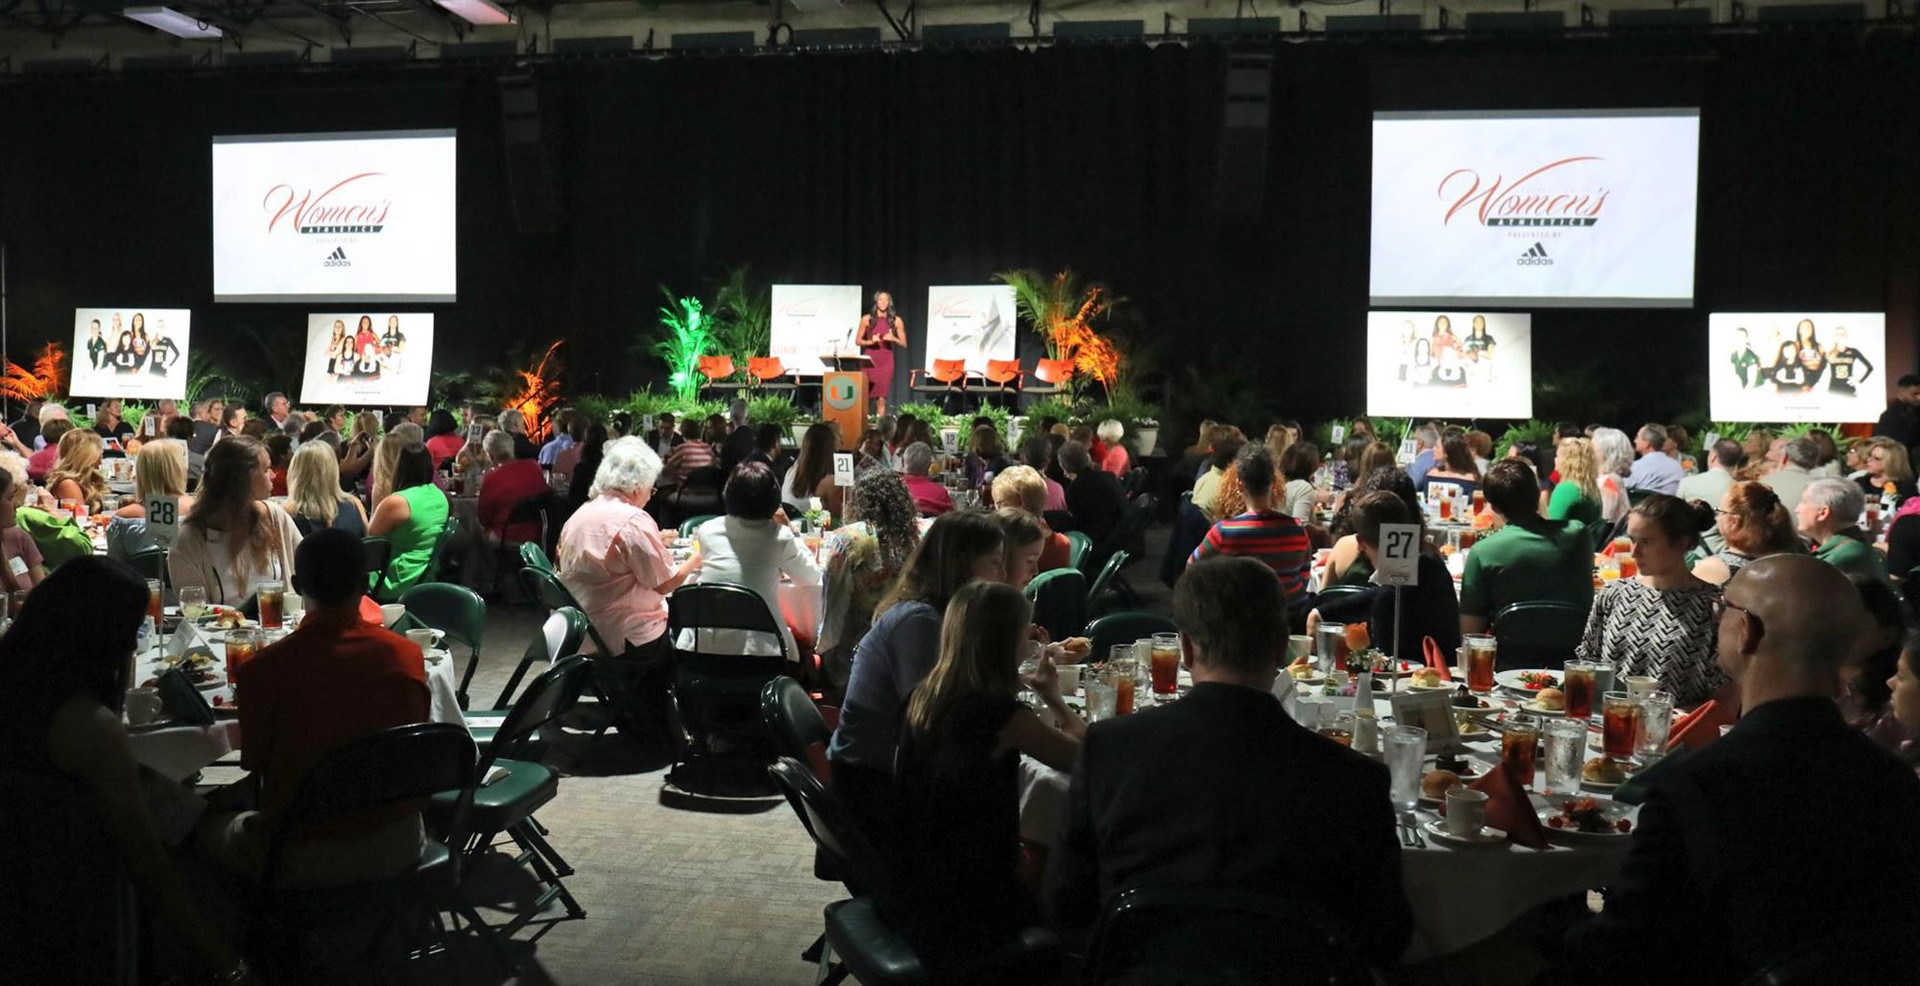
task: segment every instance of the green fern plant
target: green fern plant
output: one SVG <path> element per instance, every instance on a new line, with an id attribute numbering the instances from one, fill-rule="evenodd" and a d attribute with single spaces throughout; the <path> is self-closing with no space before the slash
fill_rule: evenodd
<path id="1" fill-rule="evenodd" d="M 1551 448 L 1554 427 L 1552 423 L 1538 419 L 1533 419 L 1512 425 L 1495 440 L 1495 455 L 1503 454 L 1516 443 L 1523 441 L 1531 442 L 1544 451 Z"/>
<path id="2" fill-rule="evenodd" d="M 783 394 L 762 394 L 749 398 L 749 420 L 755 424 L 773 424 L 788 430 L 800 417 L 800 410 L 790 397 Z"/>
<path id="3" fill-rule="evenodd" d="M 1048 397 L 1032 402 L 1025 411 L 1028 423 L 1029 430 L 1037 429 L 1041 420 L 1050 417 L 1062 422 L 1068 422 L 1076 417 L 1077 413 L 1075 405 L 1069 401 L 1056 397 Z"/>
<path id="4" fill-rule="evenodd" d="M 766 355 L 771 347 L 771 286 L 751 284 L 747 266 L 729 269 L 727 280 L 718 287 L 712 310 L 712 328 L 719 350 L 731 356 L 740 372 L 744 373 L 752 357 Z"/>
<path id="5" fill-rule="evenodd" d="M 691 400 L 696 397 L 700 378 L 697 370 L 699 358 L 713 351 L 717 341 L 711 329 L 711 319 L 698 299 L 690 297 L 678 298 L 663 285 L 662 290 L 669 303 L 660 309 L 660 337 L 651 345 L 652 352 L 666 361 L 669 372 L 669 384 L 682 400 Z"/>
<path id="6" fill-rule="evenodd" d="M 949 417 L 940 405 L 927 402 L 902 403 L 893 409 L 896 416 L 911 414 L 918 420 L 928 422 L 937 433 L 939 427 L 947 423 Z"/>

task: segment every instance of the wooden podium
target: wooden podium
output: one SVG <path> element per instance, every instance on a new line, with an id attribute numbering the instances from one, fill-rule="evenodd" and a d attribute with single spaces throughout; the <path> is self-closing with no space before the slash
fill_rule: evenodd
<path id="1" fill-rule="evenodd" d="M 820 357 L 827 368 L 822 378 L 821 420 L 829 424 L 838 424 L 841 438 L 839 447 L 841 451 L 855 451 L 866 426 L 867 396 L 867 381 L 864 371 L 873 361 L 865 355 L 829 355 Z"/>

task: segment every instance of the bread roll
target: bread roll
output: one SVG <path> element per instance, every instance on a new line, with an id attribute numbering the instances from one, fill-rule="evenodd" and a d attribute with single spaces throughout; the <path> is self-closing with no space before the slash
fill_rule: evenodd
<path id="1" fill-rule="evenodd" d="M 1461 786 L 1463 782 L 1457 773 L 1449 770 L 1434 770 L 1426 773 L 1422 780 L 1422 795 L 1430 800 L 1443 800 L 1450 789 Z"/>
<path id="2" fill-rule="evenodd" d="M 1563 711 L 1566 707 L 1566 695 L 1561 689 L 1548 687 L 1542 689 L 1536 694 L 1535 703 L 1540 710 Z"/>
<path id="3" fill-rule="evenodd" d="M 1582 777 L 1585 781 L 1603 784 L 1620 784 L 1627 778 L 1627 770 L 1625 766 L 1607 757 L 1598 757 L 1587 761 L 1582 770 Z"/>

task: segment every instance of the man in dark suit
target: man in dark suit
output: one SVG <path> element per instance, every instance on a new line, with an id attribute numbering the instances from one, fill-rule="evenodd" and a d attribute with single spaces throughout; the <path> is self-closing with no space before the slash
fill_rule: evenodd
<path id="1" fill-rule="evenodd" d="M 1085 445 L 1070 441 L 1062 446 L 1057 457 L 1059 464 L 1068 477 L 1065 493 L 1067 508 L 1073 519 L 1075 529 L 1088 535 L 1102 555 L 1110 554 L 1112 546 L 1107 543 L 1125 511 L 1127 498 L 1117 479 L 1094 464 Z"/>
<path id="2" fill-rule="evenodd" d="M 1903 445 L 1914 446 L 1920 434 L 1920 385 L 1920 374 L 1907 374 L 1898 380 L 1896 393 L 1875 425 L 1874 435 L 1890 437 Z"/>
<path id="3" fill-rule="evenodd" d="M 1811 947 L 1874 951 L 1889 941 L 1909 941 L 1920 928 L 1920 780 L 1905 766 L 1844 721 L 1834 701 L 1841 664 L 1859 644 L 1860 628 L 1870 625 L 1857 591 L 1838 570 L 1811 556 L 1782 554 L 1754 561 L 1727 584 L 1718 626 L 1718 659 L 1737 684 L 1743 716 L 1728 736 L 1654 769 L 1627 858 L 1599 916 L 1573 932 L 1577 966 L 1607 981 L 1643 980 L 1652 975 L 1674 982 L 1742 982 L 1774 961 Z M 1904 968 L 1879 982 L 1910 981 Z"/>
<path id="4" fill-rule="evenodd" d="M 1280 897 L 1327 912 L 1376 965 L 1397 963 L 1412 935 L 1387 769 L 1294 723 L 1271 692 L 1288 636 L 1284 599 L 1270 569 L 1249 557 L 1204 560 L 1186 569 L 1174 591 L 1174 618 L 1181 631 L 1183 658 L 1196 684 L 1182 700 L 1093 726 L 1084 739 L 1072 777 L 1064 830 L 1049 859 L 1045 898 L 1055 924 L 1070 931 L 1092 926 L 1103 900 L 1121 889 L 1156 884 L 1230 886 Z"/>

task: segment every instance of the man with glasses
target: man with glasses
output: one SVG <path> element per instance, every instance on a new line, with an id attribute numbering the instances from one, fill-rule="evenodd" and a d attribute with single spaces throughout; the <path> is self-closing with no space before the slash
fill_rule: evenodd
<path id="1" fill-rule="evenodd" d="M 1805 490 L 1796 507 L 1796 519 L 1799 530 L 1813 545 L 1813 555 L 1849 576 L 1885 582 L 1887 577 L 1884 555 L 1873 546 L 1858 525 L 1858 519 L 1864 507 L 1864 498 L 1857 485 L 1843 479 L 1827 478 L 1814 481 Z"/>
<path id="2" fill-rule="evenodd" d="M 1745 566 L 1728 584 L 1717 609 L 1717 660 L 1733 679 L 1743 716 L 1726 736 L 1691 754 L 1677 755 L 1651 773 L 1627 858 L 1610 887 L 1603 913 L 1574 932 L 1575 962 L 1598 982 L 1657 977 L 1677 981 L 1741 982 L 1786 957 L 1822 946 L 1854 956 L 1920 926 L 1920 782 L 1910 769 L 1845 722 L 1835 702 L 1841 664 L 1864 643 L 1861 629 L 1871 626 L 1858 592 L 1841 571 L 1810 556 L 1774 554 Z M 1877 981 L 1905 981 L 1911 969 L 1888 969 Z"/>

